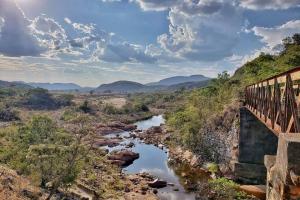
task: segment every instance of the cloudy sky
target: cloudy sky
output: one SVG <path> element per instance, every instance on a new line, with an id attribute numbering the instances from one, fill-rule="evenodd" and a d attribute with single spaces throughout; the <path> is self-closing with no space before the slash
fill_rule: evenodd
<path id="1" fill-rule="evenodd" d="M 85 86 L 93 86 L 118 80 L 130 80 L 145 83 L 176 75 L 182 75 L 201 74 L 212 77 L 225 70 L 232 73 L 237 67 L 262 52 L 276 53 L 280 48 L 281 40 L 285 37 L 300 31 L 300 0 L 131 0 L 0 0 L 0 80 L 36 82 L 72 82 Z"/>

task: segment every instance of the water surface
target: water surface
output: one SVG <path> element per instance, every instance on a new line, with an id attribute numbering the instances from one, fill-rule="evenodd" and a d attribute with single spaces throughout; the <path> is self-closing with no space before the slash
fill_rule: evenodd
<path id="1" fill-rule="evenodd" d="M 169 185 L 166 187 L 158 190 L 158 195 L 160 199 L 165 200 L 194 200 L 196 195 L 192 192 L 189 192 L 186 186 L 187 181 L 191 182 L 206 181 L 207 175 L 200 172 L 196 170 L 192 169 L 188 166 L 172 166 L 168 164 L 168 148 L 161 149 L 153 145 L 146 144 L 142 143 L 139 139 L 128 138 L 117 147 L 109 148 L 110 152 L 112 150 L 123 149 L 125 144 L 129 144 L 127 143 L 132 142 L 136 145 L 131 150 L 135 152 L 140 154 L 140 158 L 134 161 L 134 163 L 123 169 L 125 173 L 132 174 L 146 172 L 170 183 L 174 184 L 174 186 Z M 135 123 L 137 125 L 137 129 L 146 130 L 153 126 L 158 126 L 161 124 L 166 123 L 162 115 L 158 115 L 160 116 L 155 116 L 147 120 L 145 120 Z M 123 132 L 118 134 L 123 137 L 129 135 L 129 132 Z M 107 137 L 112 137 L 116 136 L 116 134 L 111 134 Z"/>

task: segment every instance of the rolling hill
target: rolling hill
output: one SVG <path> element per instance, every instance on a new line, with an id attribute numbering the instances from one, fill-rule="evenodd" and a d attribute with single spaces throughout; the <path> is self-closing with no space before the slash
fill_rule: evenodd
<path id="1" fill-rule="evenodd" d="M 155 82 L 154 82 L 146 84 L 146 85 L 151 86 L 158 85 L 165 86 L 169 86 L 183 83 L 192 82 L 199 82 L 208 80 L 211 79 L 202 75 L 192 75 L 190 76 L 176 76 L 160 80 L 161 81 Z"/>

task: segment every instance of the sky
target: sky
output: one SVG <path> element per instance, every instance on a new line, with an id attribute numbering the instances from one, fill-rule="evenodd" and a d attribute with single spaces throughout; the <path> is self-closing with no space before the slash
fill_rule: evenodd
<path id="1" fill-rule="evenodd" d="M 209 77 L 215 77 L 224 70 L 232 73 L 244 63 L 256 57 L 262 52 L 274 54 L 278 53 L 282 47 L 281 40 L 296 33 L 300 33 L 300 0 L 0 0 L 0 80 L 34 82 L 51 82 L 76 83 L 82 86 L 94 86 L 119 80 L 128 80 L 143 83 L 151 82 L 177 75 L 183 75 L 202 74 Z"/>

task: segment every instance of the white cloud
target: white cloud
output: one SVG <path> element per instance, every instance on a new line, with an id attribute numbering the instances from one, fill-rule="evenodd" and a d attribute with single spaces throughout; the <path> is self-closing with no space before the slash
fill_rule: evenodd
<path id="1" fill-rule="evenodd" d="M 289 21 L 279 26 L 269 28 L 263 27 L 258 27 L 256 26 L 252 28 L 253 31 L 255 35 L 261 37 L 261 41 L 266 44 L 269 48 L 273 48 L 277 46 L 279 44 L 281 44 L 282 39 L 284 39 L 286 37 L 291 36 L 296 33 L 300 33 L 300 20 L 295 20 L 293 21 Z"/>
<path id="2" fill-rule="evenodd" d="M 159 11 L 172 9 L 177 11 L 175 12 L 180 12 L 184 13 L 188 15 L 205 14 L 211 14 L 216 12 L 220 10 L 224 3 L 223 0 L 131 0 L 132 2 L 136 2 L 143 10 L 148 11 Z"/>
<path id="3" fill-rule="evenodd" d="M 278 10 L 281 9 L 286 9 L 294 7 L 299 7 L 300 5 L 300 0 L 241 0 L 240 3 L 241 6 L 246 8 L 249 9 L 259 10 L 268 9 Z"/>
<path id="4" fill-rule="evenodd" d="M 194 15 L 193 17 L 189 16 L 182 12 L 179 12 L 175 9 L 171 9 L 169 13 L 169 18 L 170 22 L 169 29 L 169 34 L 163 34 L 158 37 L 158 42 L 163 49 L 179 58 L 190 60 L 203 61 L 216 61 L 232 55 L 232 50 L 235 46 L 237 42 L 239 34 L 243 25 L 241 11 L 232 4 L 228 3 L 224 3 L 221 7 L 219 11 L 210 15 Z"/>
<path id="5" fill-rule="evenodd" d="M 36 18 L 32 21 L 30 26 L 32 34 L 36 36 L 36 37 L 39 42 L 39 44 L 49 50 L 57 50 L 68 47 L 67 39 L 67 35 L 65 31 L 59 23 L 54 20 L 43 15 Z"/>

